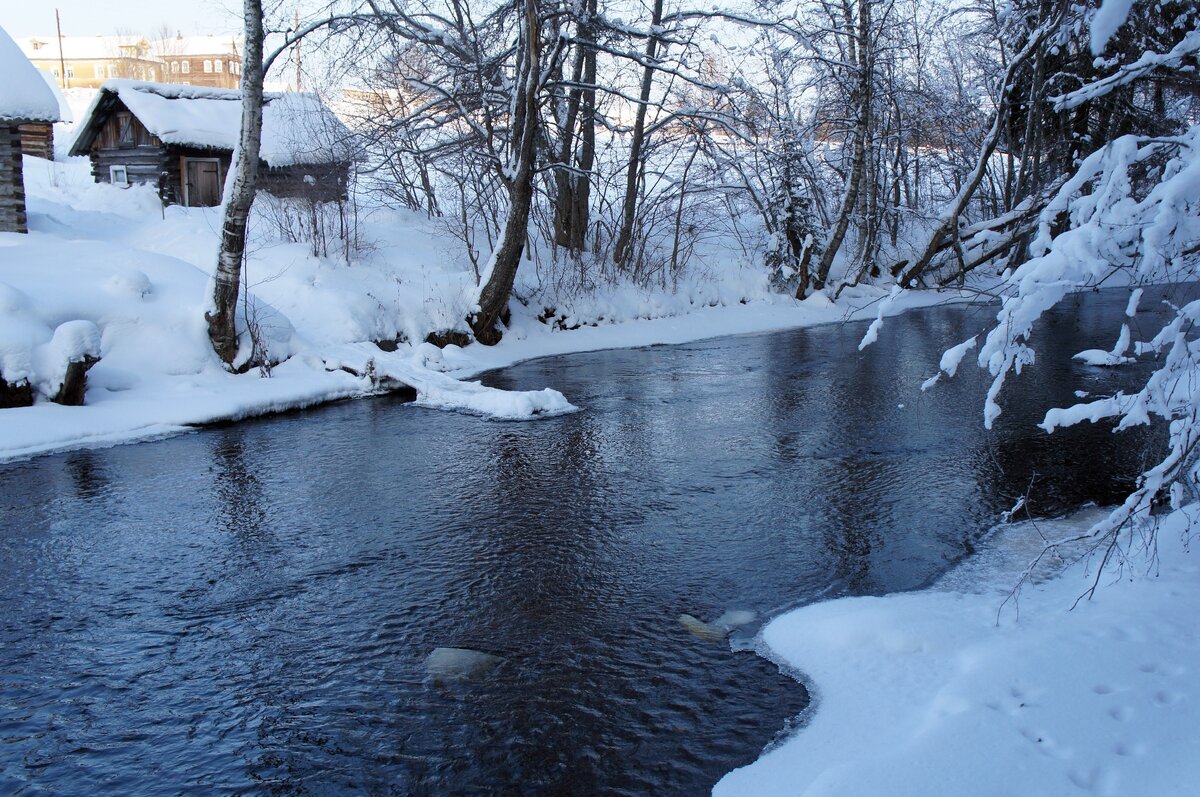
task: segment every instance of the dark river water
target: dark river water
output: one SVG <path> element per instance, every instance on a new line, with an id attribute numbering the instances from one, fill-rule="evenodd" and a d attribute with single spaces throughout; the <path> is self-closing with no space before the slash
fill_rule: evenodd
<path id="1" fill-rule="evenodd" d="M 498 387 L 561 389 L 582 412 L 530 423 L 506 423 L 424 409 L 389 399 L 358 401 L 141 444 L 0 465 L 0 794 L 700 794 L 731 768 L 749 763 L 808 704 L 805 688 L 746 646 L 754 624 L 719 642 L 691 634 L 677 619 L 685 612 L 710 621 L 731 608 L 768 616 L 821 597 L 914 589 L 942 574 L 1032 483 L 1034 511 L 1045 514 L 1117 499 L 1143 464 L 1148 434 L 1118 435 L 1093 427 L 1045 434 L 1033 427 L 1047 407 L 1071 401 L 1074 389 L 1108 390 L 1131 373 L 1074 366 L 1052 379 L 1049 367 L 1033 367 L 1006 392 L 1004 416 L 991 434 L 982 429 L 983 378 L 969 356 L 958 378 L 924 395 L 917 390 L 946 347 L 982 329 L 995 308 L 925 310 L 889 320 L 877 345 L 858 354 L 863 323 L 538 360 L 484 378 Z M 1050 319 L 1038 359 L 1058 361 L 1083 348 L 1112 346 L 1127 295 L 1116 292 L 1074 298 Z M 485 651 L 504 661 L 471 681 L 443 682 L 426 673 L 426 656 L 445 645 Z"/>

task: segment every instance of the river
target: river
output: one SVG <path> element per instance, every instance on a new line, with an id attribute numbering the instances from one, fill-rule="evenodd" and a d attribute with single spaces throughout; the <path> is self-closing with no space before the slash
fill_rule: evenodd
<path id="1" fill-rule="evenodd" d="M 731 608 L 766 617 L 819 598 L 918 589 L 945 571 L 1028 489 L 1033 512 L 1054 515 L 1088 501 L 1112 502 L 1143 466 L 1150 433 L 1119 435 L 1091 426 L 1047 435 L 1034 427 L 1046 408 L 1129 382 L 1131 371 L 1036 366 L 1011 383 L 996 430 L 982 429 L 983 376 L 968 357 L 958 377 L 923 395 L 917 389 L 946 347 L 983 329 L 995 308 L 934 308 L 889 319 L 878 343 L 860 355 L 856 348 L 865 326 L 857 324 L 541 359 L 483 377 L 498 388 L 559 388 L 582 412 L 534 422 L 507 423 L 425 409 L 391 399 L 356 401 L 134 445 L 45 457 L 0 466 L 0 794 L 702 794 L 726 771 L 749 762 L 808 706 L 803 685 L 752 649 L 756 623 L 736 629 L 730 642 L 697 637 L 677 619 L 685 613 L 710 621 Z M 1127 296 L 1110 291 L 1073 298 L 1052 314 L 1039 341 L 1041 362 L 1058 361 L 1081 349 L 1111 346 Z M 468 681 L 433 679 L 425 668 L 431 650 L 448 646 L 481 650 L 503 661 Z"/>

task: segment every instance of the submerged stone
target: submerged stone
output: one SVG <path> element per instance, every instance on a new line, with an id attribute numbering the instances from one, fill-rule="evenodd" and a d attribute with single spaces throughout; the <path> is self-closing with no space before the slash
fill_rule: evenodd
<path id="1" fill-rule="evenodd" d="M 690 633 L 702 639 L 713 641 L 718 641 L 724 638 L 726 634 L 725 630 L 715 625 L 707 623 L 689 614 L 685 613 L 680 615 L 678 619 L 681 625 Z"/>
<path id="2" fill-rule="evenodd" d="M 757 614 L 751 611 L 731 609 L 722 614 L 715 622 L 714 624 L 729 631 L 752 623 L 757 620 Z"/>
<path id="3" fill-rule="evenodd" d="M 426 669 L 436 682 L 447 682 L 474 679 L 486 674 L 505 660 L 501 657 L 470 649 L 450 647 L 438 647 L 431 652 L 426 661 Z"/>
<path id="4" fill-rule="evenodd" d="M 723 639 L 732 631 L 739 627 L 752 623 L 757 619 L 757 615 L 753 612 L 745 610 L 728 610 L 712 623 L 705 622 L 694 616 L 686 613 L 679 615 L 678 620 L 685 630 L 700 638 L 712 641 L 718 641 Z"/>

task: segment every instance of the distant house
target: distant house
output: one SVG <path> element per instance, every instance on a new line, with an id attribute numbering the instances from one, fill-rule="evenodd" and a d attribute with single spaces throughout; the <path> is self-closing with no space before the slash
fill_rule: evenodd
<path id="1" fill-rule="evenodd" d="M 25 37 L 19 41 L 22 50 L 35 66 L 52 75 L 62 88 L 96 88 L 109 79 L 122 78 L 148 80 L 160 80 L 164 78 L 162 61 L 154 54 L 152 44 L 144 37 L 128 36 L 59 36 Z"/>
<path id="2" fill-rule="evenodd" d="M 240 135 L 241 91 L 119 80 L 105 83 L 79 125 L 79 132 L 69 154 L 90 156 L 94 180 L 121 185 L 144 183 L 156 186 L 164 203 L 191 206 L 214 206 L 220 202 L 233 151 Z M 313 93 L 267 94 L 264 106 L 259 188 L 276 196 L 308 198 L 317 201 L 345 200 L 352 157 L 351 133 Z"/>
<path id="3" fill-rule="evenodd" d="M 240 37 L 230 35 L 186 36 L 178 34 L 151 41 L 144 37 L 125 35 L 69 36 L 59 37 L 55 35 L 27 37 L 18 42 L 28 58 L 40 69 L 52 75 L 62 88 L 97 88 L 109 79 L 129 79 L 167 82 L 221 88 L 238 88 L 240 81 L 242 62 Z"/>
<path id="4" fill-rule="evenodd" d="M 242 62 L 240 37 L 228 36 L 195 36 L 185 37 L 178 33 L 175 37 L 156 42 L 154 48 L 158 58 L 162 61 L 162 75 L 159 79 L 165 82 L 220 88 L 239 88 Z"/>
<path id="5" fill-rule="evenodd" d="M 39 73 L 4 30 L 0 29 L 0 94 L 0 232 L 27 232 L 27 225 L 20 127 L 28 125 L 47 125 L 59 120 L 59 106 L 55 95 Z"/>

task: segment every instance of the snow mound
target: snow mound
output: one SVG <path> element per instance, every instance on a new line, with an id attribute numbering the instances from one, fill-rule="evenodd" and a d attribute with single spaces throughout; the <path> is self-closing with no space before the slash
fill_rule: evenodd
<path id="1" fill-rule="evenodd" d="M 70 365 L 88 360 L 98 360 L 101 355 L 101 337 L 97 326 L 89 320 L 75 320 L 61 324 L 56 328 L 50 341 L 35 349 L 33 358 L 38 390 L 43 397 L 52 397 L 58 393 L 64 382 Z"/>
<path id="2" fill-rule="evenodd" d="M 397 385 L 406 385 L 416 390 L 418 404 L 427 407 L 465 412 L 501 420 L 522 420 L 570 413 L 578 410 L 559 392 L 549 388 L 537 391 L 507 391 L 485 386 L 478 382 L 461 381 L 421 364 L 422 360 L 410 354 L 382 352 L 371 344 L 352 344 L 323 353 L 321 358 L 327 370 L 342 370 L 368 378 L 383 389 Z"/>
<path id="3" fill-rule="evenodd" d="M 931 590 L 880 597 L 846 598 L 803 607 L 773 620 L 761 637 L 772 652 L 809 678 L 816 707 L 807 726 L 749 766 L 730 773 L 714 788 L 715 795 L 878 795 L 934 797 L 941 795 L 1052 795 L 1091 792 L 1103 795 L 1178 795 L 1191 793 L 1200 775 L 1200 757 L 1195 756 L 1195 729 L 1200 721 L 1200 690 L 1191 674 L 1200 655 L 1193 608 L 1200 599 L 1200 564 L 1187 549 L 1188 528 L 1200 515 L 1200 505 L 1192 505 L 1161 520 L 1155 551 L 1144 549 L 1136 534 L 1124 570 L 1103 576 L 1093 599 L 1075 602 L 1096 581 L 1096 559 L 1086 557 L 1038 582 L 1026 582 L 1016 601 L 1003 602 L 1025 566 L 1042 547 L 1042 535 L 1053 538 L 1082 534 L 1095 522 L 1096 509 L 1076 518 L 1003 527 L 986 543 L 998 552 L 964 564 L 964 579 L 953 575 Z"/>
<path id="4" fill-rule="evenodd" d="M 1112 367 L 1134 362 L 1134 358 L 1114 354 L 1110 351 L 1095 349 L 1090 349 L 1074 354 L 1072 359 L 1080 361 L 1087 365 L 1102 367 Z"/>

